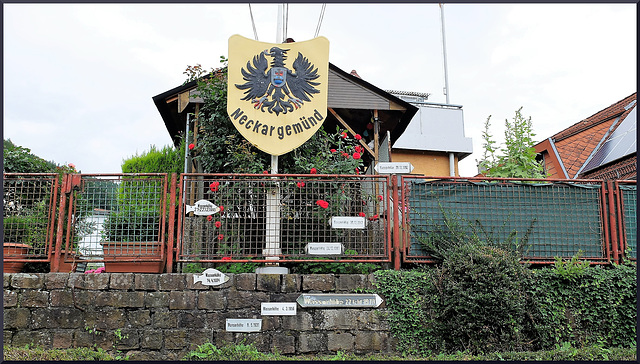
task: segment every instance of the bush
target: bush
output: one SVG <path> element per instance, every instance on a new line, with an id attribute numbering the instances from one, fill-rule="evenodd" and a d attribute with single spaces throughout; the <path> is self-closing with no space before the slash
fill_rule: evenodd
<path id="1" fill-rule="evenodd" d="M 123 173 L 174 173 L 179 174 L 183 172 L 184 166 L 184 143 L 183 141 L 177 149 L 171 146 L 165 146 L 161 149 L 157 149 L 154 145 L 151 145 L 149 151 L 146 151 L 139 155 L 132 156 L 124 160 L 121 166 Z"/>

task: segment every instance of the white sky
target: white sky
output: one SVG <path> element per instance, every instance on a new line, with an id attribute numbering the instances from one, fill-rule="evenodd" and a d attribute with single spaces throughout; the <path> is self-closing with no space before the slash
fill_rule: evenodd
<path id="1" fill-rule="evenodd" d="M 151 144 L 161 147 L 172 142 L 151 97 L 184 83 L 186 65 L 200 64 L 207 69 L 220 66 L 219 56 L 228 55 L 227 40 L 233 33 L 255 39 L 248 4 L 3 4 L 3 79 L 4 93 L 3 134 L 15 143 L 30 148 L 34 154 L 60 164 L 73 163 L 84 173 L 120 173 L 121 160 L 149 149 Z M 473 138 L 474 153 L 459 164 L 462 177 L 476 174 L 475 159 L 482 159 L 482 129 L 487 116 L 492 115 L 492 135 L 502 142 L 503 124 L 522 106 L 524 116 L 531 116 L 537 140 L 542 140 L 635 92 L 637 76 L 636 4 L 446 4 L 444 9 L 450 103 L 463 105 L 466 136 Z M 327 4 L 319 34 L 330 40 L 330 62 L 348 73 L 354 68 L 363 79 L 379 88 L 432 93 L 428 101 L 445 103 L 440 9 L 437 4 Z M 314 38 L 322 4 L 290 4 L 287 36 L 299 41 Z M 276 42 L 277 4 L 253 4 L 252 9 L 260 42 Z"/>

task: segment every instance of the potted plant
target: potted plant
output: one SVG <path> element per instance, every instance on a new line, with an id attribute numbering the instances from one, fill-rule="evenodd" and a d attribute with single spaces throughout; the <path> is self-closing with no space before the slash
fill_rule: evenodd
<path id="1" fill-rule="evenodd" d="M 14 273 L 21 272 L 28 256 L 39 255 L 46 254 L 47 237 L 46 222 L 43 222 L 37 215 L 28 212 L 24 215 L 6 216 L 3 220 L 3 230 L 4 234 L 3 247 L 4 260 L 3 269 L 3 273 Z"/>

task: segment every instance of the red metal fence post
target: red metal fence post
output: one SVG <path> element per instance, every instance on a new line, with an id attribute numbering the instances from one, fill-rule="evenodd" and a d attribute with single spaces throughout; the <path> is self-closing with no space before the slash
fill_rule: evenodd
<path id="1" fill-rule="evenodd" d="M 401 264 L 400 234 L 399 229 L 399 216 L 400 202 L 398 198 L 398 175 L 390 175 L 392 187 L 393 209 L 393 248 L 394 270 L 400 270 Z"/>
<path id="2" fill-rule="evenodd" d="M 51 272 L 59 272 L 60 263 L 63 240 L 64 227 L 66 204 L 66 194 L 70 191 L 70 187 L 71 183 L 69 181 L 71 175 L 65 174 L 62 177 L 62 182 L 60 190 L 60 195 L 58 215 L 58 220 L 56 236 L 55 241 L 55 248 L 51 263 Z"/>
<path id="3" fill-rule="evenodd" d="M 619 251 L 617 230 L 616 213 L 616 206 L 614 197 L 615 191 L 613 185 L 611 181 L 607 181 L 607 188 L 608 200 L 609 210 L 608 208 L 609 219 L 610 233 L 611 245 L 613 252 L 613 259 L 615 263 L 620 263 L 619 258 Z"/>
<path id="4" fill-rule="evenodd" d="M 170 197 L 169 211 L 168 222 L 168 239 L 166 259 L 166 269 L 167 273 L 172 273 L 173 264 L 174 258 L 175 224 L 175 220 L 176 194 L 176 182 L 177 176 L 176 172 L 171 174 Z"/>

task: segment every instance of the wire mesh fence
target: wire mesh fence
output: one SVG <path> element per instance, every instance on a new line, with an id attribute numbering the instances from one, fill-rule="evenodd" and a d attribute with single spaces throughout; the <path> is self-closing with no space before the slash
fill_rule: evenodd
<path id="1" fill-rule="evenodd" d="M 311 257 L 324 260 L 390 261 L 390 248 L 389 223 L 386 217 L 388 178 L 378 176 L 274 175 L 235 175 L 187 174 L 181 176 L 181 202 L 179 216 L 179 244 L 177 261 L 186 262 L 198 261 L 211 262 L 232 259 L 251 259 L 255 261 L 266 261 L 274 258 L 293 261 L 307 259 Z"/>
<path id="2" fill-rule="evenodd" d="M 602 206 L 603 182 L 582 181 L 578 183 L 566 182 L 554 182 L 494 180 L 490 181 L 457 179 L 447 180 L 429 180 L 417 177 L 404 177 L 402 182 L 404 202 L 408 211 L 404 214 L 406 261 L 430 261 L 430 256 L 425 244 L 437 234 L 446 239 L 460 232 L 468 236 L 475 235 L 481 240 L 510 245 L 521 250 L 528 261 L 553 261 L 554 257 L 570 257 L 582 251 L 582 257 L 595 261 L 607 261 L 607 253 Z"/>
<path id="3" fill-rule="evenodd" d="M 628 257 L 632 259 L 637 259 L 637 186 L 634 181 L 627 181 L 629 182 L 619 181 L 618 186 L 620 191 L 622 206 L 622 215 L 624 223 L 623 226 L 624 229 L 623 234 L 624 241 L 628 250 Z"/>
<path id="4" fill-rule="evenodd" d="M 164 251 L 167 202 L 167 176 L 163 174 L 122 174 L 120 175 L 82 175 L 82 179 L 70 195 L 69 227 L 66 232 L 65 250 L 73 251 L 77 258 L 82 260 L 111 262 L 118 260 L 141 261 L 164 261 Z"/>
<path id="5" fill-rule="evenodd" d="M 13 246 L 4 257 L 4 261 L 21 261 L 27 259 L 31 261 L 49 261 L 51 254 L 54 238 L 56 216 L 57 196 L 59 185 L 59 176 L 55 174 L 27 174 L 5 173 L 3 177 L 3 241 L 5 248 Z M 19 250 L 24 250 L 25 255 L 19 254 Z"/>

